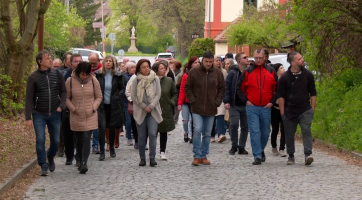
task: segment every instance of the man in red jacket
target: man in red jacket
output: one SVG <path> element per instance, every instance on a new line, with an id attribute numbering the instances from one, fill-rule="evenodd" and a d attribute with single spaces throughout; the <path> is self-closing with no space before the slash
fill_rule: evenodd
<path id="1" fill-rule="evenodd" d="M 259 165 L 263 162 L 265 162 L 265 158 L 264 149 L 267 144 L 270 132 L 271 116 L 271 108 L 276 101 L 277 75 L 272 67 L 267 65 L 265 61 L 265 52 L 261 49 L 257 49 L 254 53 L 255 62 L 245 69 L 239 80 L 239 87 L 236 89 L 240 99 L 247 99 L 246 108 L 248 124 L 250 131 L 250 137 L 254 160 L 253 165 Z"/>

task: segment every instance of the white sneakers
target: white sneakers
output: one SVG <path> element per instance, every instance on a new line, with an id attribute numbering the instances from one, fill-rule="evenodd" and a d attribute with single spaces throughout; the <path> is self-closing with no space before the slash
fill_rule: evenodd
<path id="1" fill-rule="evenodd" d="M 160 155 L 161 160 L 167 160 L 165 152 L 161 152 Z"/>

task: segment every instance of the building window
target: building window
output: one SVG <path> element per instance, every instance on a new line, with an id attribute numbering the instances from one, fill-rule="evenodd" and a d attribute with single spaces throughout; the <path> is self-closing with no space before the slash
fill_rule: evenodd
<path id="1" fill-rule="evenodd" d="M 252 6 L 250 5 L 252 5 L 256 7 L 257 9 L 257 0 L 244 0 L 244 5 Z"/>

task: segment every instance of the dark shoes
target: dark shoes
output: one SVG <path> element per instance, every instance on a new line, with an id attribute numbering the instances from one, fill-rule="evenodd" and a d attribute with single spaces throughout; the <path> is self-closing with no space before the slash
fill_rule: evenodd
<path id="1" fill-rule="evenodd" d="M 141 159 L 141 162 L 140 160 L 139 166 L 146 166 L 146 160 L 145 159 Z"/>
<path id="2" fill-rule="evenodd" d="M 41 168 L 41 174 L 39 175 L 43 176 L 47 176 L 48 172 L 48 164 L 46 163 L 42 165 Z"/>
<path id="3" fill-rule="evenodd" d="M 84 174 L 88 171 L 88 167 L 87 167 L 86 163 L 82 163 L 79 169 L 80 173 L 80 174 Z"/>
<path id="4" fill-rule="evenodd" d="M 305 165 L 311 165 L 314 160 L 312 156 L 308 155 L 310 156 L 306 156 L 305 159 Z"/>
<path id="5" fill-rule="evenodd" d="M 135 142 L 134 145 L 134 149 L 140 149 L 138 147 L 138 143 Z"/>
<path id="6" fill-rule="evenodd" d="M 243 148 L 239 147 L 238 150 L 238 154 L 245 155 L 249 154 L 247 153 L 249 152 L 244 149 L 246 148 Z"/>
<path id="7" fill-rule="evenodd" d="M 288 158 L 287 165 L 294 165 L 295 164 L 295 160 L 294 157 L 290 157 L 290 155 Z"/>
<path id="8" fill-rule="evenodd" d="M 229 151 L 230 156 L 231 155 L 235 155 L 235 154 L 238 150 L 238 148 L 236 147 L 232 147 Z"/>
<path id="9" fill-rule="evenodd" d="M 54 157 L 48 157 L 48 161 L 49 165 L 48 164 L 50 172 L 53 172 L 55 169 Z"/>
<path id="10" fill-rule="evenodd" d="M 262 164 L 262 160 L 258 158 L 256 158 L 252 164 L 253 165 L 261 165 Z"/>
<path id="11" fill-rule="evenodd" d="M 266 157 L 264 151 L 262 153 L 262 157 L 261 161 L 264 162 L 266 161 Z"/>
<path id="12" fill-rule="evenodd" d="M 157 161 L 156 163 L 155 158 L 150 158 L 150 166 L 153 167 L 157 165 Z"/>
<path id="13" fill-rule="evenodd" d="M 104 151 L 100 151 L 99 161 L 104 161 L 105 159 L 105 155 Z"/>
<path id="14" fill-rule="evenodd" d="M 63 157 L 64 155 L 64 149 L 60 149 L 59 147 L 58 152 L 58 157 Z"/>
<path id="15" fill-rule="evenodd" d="M 116 157 L 116 153 L 114 147 L 111 147 L 110 150 L 110 155 L 112 158 Z"/>
<path id="16" fill-rule="evenodd" d="M 189 133 L 184 133 L 184 142 L 188 142 L 189 141 L 188 134 Z"/>

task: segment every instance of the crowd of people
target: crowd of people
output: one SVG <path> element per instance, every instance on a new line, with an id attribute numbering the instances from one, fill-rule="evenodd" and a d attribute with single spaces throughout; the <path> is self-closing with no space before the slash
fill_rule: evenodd
<path id="1" fill-rule="evenodd" d="M 222 143 L 227 139 L 226 134 L 230 134 L 231 144 L 230 155 L 239 154 L 245 155 L 249 153 L 245 148 L 248 135 L 250 133 L 251 150 L 254 158 L 253 165 L 259 165 L 266 161 L 265 148 L 271 135 L 272 154 L 276 156 L 288 157 L 287 164 L 291 165 L 295 163 L 294 155 L 295 151 L 294 140 L 296 129 L 300 125 L 304 143 L 305 165 L 309 165 L 313 162 L 312 151 L 311 125 L 316 104 L 316 92 L 313 74 L 305 68 L 304 59 L 298 51 L 288 54 L 289 69 L 285 72 L 283 64 L 269 62 L 267 50 L 257 49 L 254 53 L 254 59 L 252 63 L 245 52 L 235 55 L 236 65 L 232 54 L 228 53 L 224 59 L 207 51 L 201 59 L 192 56 L 185 65 L 176 60 L 163 60 L 152 64 L 148 59 L 141 59 L 137 63 L 125 57 L 119 64 L 113 55 L 107 56 L 101 61 L 97 53 L 91 53 L 87 62 L 83 62 L 80 54 L 64 53 L 63 62 L 59 59 L 52 61 L 51 56 L 47 51 L 39 52 L 35 59 L 39 68 L 28 77 L 26 92 L 26 122 L 29 129 L 33 126 L 36 134 L 36 147 L 38 163 L 41 167 L 41 175 L 46 176 L 49 169 L 52 173 L 55 169 L 54 157 L 58 154 L 59 157 L 66 156 L 66 165 L 72 165 L 74 160 L 80 173 L 85 174 L 88 170 L 87 162 L 91 152 L 100 156 L 98 161 L 105 161 L 107 150 L 111 158 L 117 157 L 115 149 L 119 147 L 119 137 L 126 133 L 127 145 L 132 146 L 139 151 L 140 160 L 139 166 L 146 166 L 146 150 L 149 150 L 149 166 L 157 166 L 156 158 L 157 134 L 160 139 L 160 160 L 167 160 L 166 153 L 168 134 L 174 130 L 181 112 L 183 131 L 183 141 L 192 143 L 194 153 L 191 165 L 211 165 L 207 158 L 210 143 L 215 142 Z M 47 153 L 45 149 L 45 129 L 47 125 L 50 138 L 50 146 Z M 279 130 L 281 135 L 278 149 L 277 141 Z"/>

